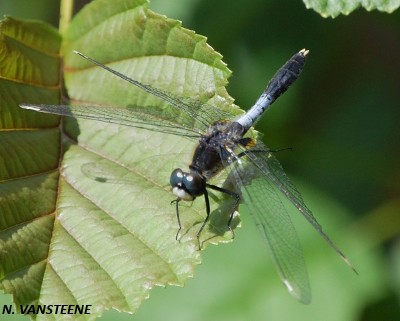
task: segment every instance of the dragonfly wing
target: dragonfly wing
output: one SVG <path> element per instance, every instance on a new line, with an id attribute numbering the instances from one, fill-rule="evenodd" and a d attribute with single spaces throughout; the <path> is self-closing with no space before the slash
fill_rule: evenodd
<path id="1" fill-rule="evenodd" d="M 311 303 L 311 292 L 309 284 L 307 271 L 300 242 L 294 227 L 286 210 L 279 197 L 278 191 L 275 185 L 262 174 L 259 169 L 254 167 L 247 157 L 243 157 L 230 160 L 231 174 L 235 179 L 240 189 L 243 201 L 251 214 L 267 245 L 271 256 L 281 278 L 290 293 L 298 300 L 306 304 Z"/>
<path id="2" fill-rule="evenodd" d="M 348 259 L 344 254 L 323 230 L 321 225 L 318 222 L 312 213 L 307 207 L 300 193 L 297 189 L 291 182 L 285 173 L 281 165 L 272 152 L 262 143 L 258 141 L 257 145 L 246 151 L 245 152 L 249 159 L 261 173 L 269 178 L 269 179 L 280 191 L 297 209 L 314 228 L 325 240 L 334 251 L 338 253 L 345 263 L 357 274 L 357 272 Z"/>
<path id="3" fill-rule="evenodd" d="M 162 115 L 161 113 L 153 112 L 150 109 L 146 111 L 128 107 L 113 107 L 101 105 L 39 105 L 21 104 L 20 107 L 25 109 L 29 109 L 41 112 L 60 115 L 99 121 L 121 125 L 138 128 L 142 128 L 181 136 L 197 138 L 200 133 L 200 129 L 192 128 L 188 125 L 186 126 L 170 120 L 171 116 Z"/>
<path id="4" fill-rule="evenodd" d="M 141 89 L 151 95 L 158 98 L 163 101 L 168 103 L 170 106 L 174 107 L 175 111 L 183 112 L 188 117 L 192 119 L 200 127 L 192 127 L 195 128 L 202 128 L 200 129 L 205 130 L 213 123 L 222 119 L 230 119 L 232 115 L 204 102 L 188 97 L 182 97 L 170 92 L 148 85 L 144 84 L 121 73 L 120 72 L 105 65 L 100 62 L 77 51 L 73 51 L 83 58 L 90 61 L 99 67 L 113 74 L 123 80 Z M 177 120 L 175 117 L 173 118 L 169 118 L 169 120 Z"/>
<path id="5" fill-rule="evenodd" d="M 139 88 L 160 100 L 160 104 L 156 103 L 156 106 L 144 106 L 110 107 L 97 105 L 39 105 L 21 104 L 20 107 L 46 113 L 90 119 L 133 127 L 142 128 L 169 133 L 182 136 L 192 136 L 187 132 L 191 130 L 198 134 L 204 132 L 213 123 L 219 120 L 232 118 L 233 115 L 223 111 L 213 106 L 198 100 L 187 97 L 181 97 L 172 93 L 144 84 L 125 75 L 79 52 L 74 52 L 77 54 L 103 69 L 113 74 L 123 80 Z M 162 102 L 167 103 L 170 108 L 163 108 Z"/>
<path id="6" fill-rule="evenodd" d="M 139 106 L 119 107 L 93 104 L 89 105 L 82 104 L 60 105 L 44 105 L 20 104 L 21 108 L 28 109 L 40 112 L 99 121 L 132 127 L 139 128 L 181 136 L 196 138 L 202 133 L 208 129 L 210 124 L 222 119 L 228 119 L 234 116 L 211 105 L 189 98 L 182 98 L 180 100 L 176 97 L 172 106 L 177 108 L 161 108 L 157 106 L 149 106 L 143 107 Z M 171 104 L 171 100 L 166 102 Z"/>

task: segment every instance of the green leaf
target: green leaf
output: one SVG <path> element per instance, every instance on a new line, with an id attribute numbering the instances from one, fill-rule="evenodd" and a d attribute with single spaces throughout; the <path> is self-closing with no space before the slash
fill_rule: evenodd
<path id="1" fill-rule="evenodd" d="M 13 96 L 10 114 L 2 111 L 2 123 L 10 125 L 7 147 L 2 153 L 11 163 L 1 167 L 2 180 L 0 198 L 2 207 L 1 264 L 2 288 L 14 295 L 16 304 L 92 304 L 92 315 L 80 318 L 92 319 L 107 309 L 134 312 L 149 295 L 149 290 L 156 285 L 182 285 L 193 273 L 195 265 L 201 263 L 196 234 L 206 215 L 203 198 L 179 207 L 183 229 L 179 243 L 174 239 L 178 228 L 175 206 L 169 205 L 174 198 L 169 187 L 170 172 L 177 167 L 186 167 L 190 162 L 195 143 L 186 138 L 145 130 L 87 120 L 64 119 L 61 125 L 57 117 L 17 109 L 17 103 L 58 104 L 59 90 L 59 38 L 54 31 L 49 32 L 56 40 L 49 44 L 49 35 L 43 35 L 31 28 L 32 33 L 39 36 L 28 45 L 19 41 L 16 45 L 20 50 L 14 55 L 2 54 L 4 66 L 11 66 L 24 77 L 14 80 L 1 94 Z M 103 70 L 92 65 L 71 51 L 78 50 L 141 82 L 184 96 L 189 96 L 218 106 L 234 114 L 239 113 L 225 89 L 230 72 L 217 53 L 207 44 L 205 38 L 181 27 L 180 22 L 156 14 L 148 10 L 146 1 L 132 0 L 107 1 L 97 0 L 86 6 L 73 20 L 63 42 L 65 84 L 72 102 L 126 106 L 162 111 L 169 108 L 163 102 L 140 91 Z M 230 209 L 230 200 L 224 200 L 220 194 L 212 194 L 211 219 L 201 236 L 202 246 L 230 241 L 233 237 L 226 226 Z M 213 183 L 219 184 L 225 180 L 222 173 Z M 20 28 L 26 23 L 16 22 L 15 29 Z M 7 48 L 7 43 L 2 42 L 2 48 Z"/>
<path id="2" fill-rule="evenodd" d="M 361 0 L 343 0 L 339 1 L 335 0 L 303 0 L 305 4 L 308 9 L 313 9 L 324 17 L 335 17 L 341 14 L 347 15 L 359 7 L 363 7 L 368 11 L 376 10 L 384 12 L 391 13 L 397 9 L 400 5 L 400 0 L 367 0 L 369 1 Z"/>
<path id="3" fill-rule="evenodd" d="M 0 287 L 7 293 L 12 293 L 16 304 L 34 304 L 38 302 L 44 273 L 45 273 L 54 222 L 60 148 L 60 138 L 58 129 L 59 117 L 43 115 L 35 115 L 19 108 L 18 104 L 24 100 L 51 104 L 59 102 L 59 80 L 60 60 L 58 54 L 61 42 L 58 34 L 54 29 L 42 23 L 30 21 L 20 21 L 7 17 L 0 22 L 0 214 L 0 272 L 1 280 Z"/>

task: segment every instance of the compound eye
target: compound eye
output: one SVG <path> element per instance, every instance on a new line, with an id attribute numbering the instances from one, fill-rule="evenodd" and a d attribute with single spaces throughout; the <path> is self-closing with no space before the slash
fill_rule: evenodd
<path id="1" fill-rule="evenodd" d="M 201 177 L 198 175 L 188 174 L 183 176 L 183 184 L 188 192 L 195 197 L 203 194 L 205 189 L 205 180 Z"/>
<path id="2" fill-rule="evenodd" d="M 171 174 L 170 179 L 170 185 L 173 187 L 180 185 L 182 183 L 184 176 L 184 174 L 182 170 L 178 168 L 179 169 L 175 169 Z"/>

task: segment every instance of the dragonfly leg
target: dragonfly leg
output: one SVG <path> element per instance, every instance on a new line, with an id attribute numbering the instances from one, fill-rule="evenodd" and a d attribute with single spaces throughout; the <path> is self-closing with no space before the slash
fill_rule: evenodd
<path id="1" fill-rule="evenodd" d="M 176 200 L 171 201 L 171 204 L 175 203 L 176 205 L 176 213 L 178 224 L 179 227 L 177 232 L 176 235 L 176 240 L 178 241 L 179 234 L 182 228 L 180 219 L 179 210 L 179 203 L 180 199 L 176 199 Z"/>
<path id="2" fill-rule="evenodd" d="M 235 236 L 233 229 L 231 227 L 231 223 L 233 219 L 234 214 L 236 209 L 239 204 L 240 200 L 240 198 L 239 194 L 229 190 L 213 185 L 207 184 L 207 188 L 208 187 L 212 189 L 218 191 L 222 193 L 228 194 L 230 196 L 235 199 L 233 209 L 231 213 L 227 224 L 228 228 L 232 234 L 232 238 L 236 237 Z"/>
<path id="3" fill-rule="evenodd" d="M 196 236 L 199 244 L 199 250 L 201 250 L 200 235 L 209 219 L 210 213 L 210 206 L 209 202 L 208 193 L 206 189 L 204 191 L 204 195 L 206 207 L 206 213 L 207 215 L 205 219 Z"/>

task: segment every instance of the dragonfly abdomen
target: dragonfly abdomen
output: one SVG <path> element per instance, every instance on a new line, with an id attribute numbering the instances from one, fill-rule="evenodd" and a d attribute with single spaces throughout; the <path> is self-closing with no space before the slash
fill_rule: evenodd
<path id="1" fill-rule="evenodd" d="M 291 84 L 297 80 L 305 64 L 305 59 L 309 51 L 305 49 L 303 49 L 296 54 L 280 68 L 268 84 L 268 86 L 249 111 L 236 121 L 243 126 L 246 131 L 255 124 L 257 120 L 261 117 L 264 111 L 267 110 L 272 103 L 289 88 Z"/>

